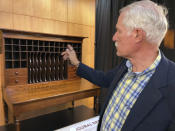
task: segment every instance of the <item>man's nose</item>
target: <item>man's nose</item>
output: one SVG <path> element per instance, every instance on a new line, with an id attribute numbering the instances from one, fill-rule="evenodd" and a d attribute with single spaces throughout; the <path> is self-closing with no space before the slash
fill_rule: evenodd
<path id="1" fill-rule="evenodd" d="M 117 31 L 113 36 L 112 40 L 115 41 L 117 40 Z"/>

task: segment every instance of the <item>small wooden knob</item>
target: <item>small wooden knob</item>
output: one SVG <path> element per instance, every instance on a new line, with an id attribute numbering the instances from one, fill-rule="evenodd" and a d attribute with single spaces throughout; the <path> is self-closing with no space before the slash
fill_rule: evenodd
<path id="1" fill-rule="evenodd" d="M 16 71 L 15 74 L 16 75 L 20 74 Z"/>
<path id="2" fill-rule="evenodd" d="M 20 80 L 15 80 L 15 83 L 18 83 L 19 81 Z"/>

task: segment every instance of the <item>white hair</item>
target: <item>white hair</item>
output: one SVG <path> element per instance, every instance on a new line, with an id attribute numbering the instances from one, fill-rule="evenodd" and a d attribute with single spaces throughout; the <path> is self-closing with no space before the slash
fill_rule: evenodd
<path id="1" fill-rule="evenodd" d="M 121 14 L 123 11 L 124 15 L 123 24 L 131 31 L 134 29 L 138 28 L 141 29 L 146 32 L 146 40 L 150 42 L 150 43 L 157 44 L 159 46 L 165 35 L 167 31 L 168 27 L 168 23 L 166 17 L 167 13 L 167 9 L 165 7 L 158 5 L 155 3 L 149 0 L 143 0 L 141 1 L 135 2 L 121 9 L 120 12 Z"/>

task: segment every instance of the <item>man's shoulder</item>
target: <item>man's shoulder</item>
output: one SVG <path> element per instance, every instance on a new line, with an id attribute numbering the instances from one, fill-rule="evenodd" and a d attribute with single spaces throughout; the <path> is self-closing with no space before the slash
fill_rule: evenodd
<path id="1" fill-rule="evenodd" d="M 175 62 L 168 59 L 168 63 L 170 72 L 175 72 Z"/>
<path id="2" fill-rule="evenodd" d="M 175 71 L 175 61 L 173 61 L 169 59 L 165 56 L 164 55 L 162 52 L 162 60 L 160 61 L 163 61 L 159 63 L 167 63 L 162 65 L 167 65 L 169 66 L 164 68 L 169 68 L 170 70 Z"/>
<path id="3" fill-rule="evenodd" d="M 175 67 L 175 62 L 171 60 L 169 60 L 169 62 L 171 66 L 171 67 Z"/>
<path id="4" fill-rule="evenodd" d="M 170 60 L 168 60 L 168 71 L 167 75 L 168 73 L 168 78 L 169 84 L 173 84 L 175 87 L 175 62 L 174 62 Z"/>

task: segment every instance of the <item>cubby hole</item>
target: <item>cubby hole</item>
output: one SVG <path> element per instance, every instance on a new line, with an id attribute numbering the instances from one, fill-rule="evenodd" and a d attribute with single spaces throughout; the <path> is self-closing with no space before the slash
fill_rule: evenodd
<path id="1" fill-rule="evenodd" d="M 5 44 L 12 44 L 12 39 L 10 38 L 5 38 Z"/>
<path id="2" fill-rule="evenodd" d="M 6 68 L 12 68 L 12 61 L 7 61 L 6 59 Z"/>
<path id="3" fill-rule="evenodd" d="M 27 40 L 27 44 L 28 46 L 32 46 L 33 44 L 32 45 L 32 40 Z"/>
<path id="4" fill-rule="evenodd" d="M 13 58 L 14 60 L 18 60 L 20 57 L 18 56 L 20 56 L 19 52 L 13 52 Z"/>
<path id="5" fill-rule="evenodd" d="M 35 46 L 34 49 L 34 51 L 38 51 L 38 47 Z"/>
<path id="6" fill-rule="evenodd" d="M 13 45 L 19 45 L 19 39 L 13 39 Z"/>
<path id="7" fill-rule="evenodd" d="M 33 50 L 32 46 L 28 46 L 27 48 L 29 48 L 26 50 L 30 51 L 34 51 Z"/>
<path id="8" fill-rule="evenodd" d="M 12 59 L 12 52 L 10 52 L 6 51 L 5 54 L 5 59 Z"/>
<path id="9" fill-rule="evenodd" d="M 20 61 L 14 61 L 14 68 L 20 68 Z"/>
<path id="10" fill-rule="evenodd" d="M 43 47 L 43 41 L 39 41 L 39 46 L 42 47 Z"/>
<path id="11" fill-rule="evenodd" d="M 12 45 L 5 45 L 5 51 L 12 51 Z"/>
<path id="12" fill-rule="evenodd" d="M 49 46 L 49 42 L 47 41 L 45 41 L 44 44 L 45 47 L 48 47 Z"/>
<path id="13" fill-rule="evenodd" d="M 26 46 L 25 45 L 21 45 L 21 51 L 26 51 Z"/>
<path id="14" fill-rule="evenodd" d="M 22 60 L 26 60 L 27 59 L 26 52 L 21 52 L 21 58 Z"/>
<path id="15" fill-rule="evenodd" d="M 19 51 L 19 45 L 13 45 L 13 51 Z"/>
<path id="16" fill-rule="evenodd" d="M 21 39 L 20 41 L 20 45 L 25 46 L 26 46 L 26 40 L 25 39 Z"/>
<path id="17" fill-rule="evenodd" d="M 25 61 L 21 61 L 21 67 L 23 68 L 27 67 L 27 62 Z"/>
<path id="18" fill-rule="evenodd" d="M 38 40 L 33 40 L 33 46 L 37 46 L 38 48 Z"/>
<path id="19" fill-rule="evenodd" d="M 50 47 L 54 47 L 54 42 L 51 41 L 50 43 Z"/>

